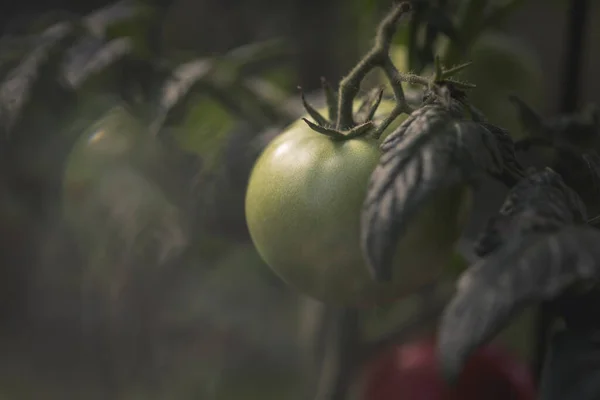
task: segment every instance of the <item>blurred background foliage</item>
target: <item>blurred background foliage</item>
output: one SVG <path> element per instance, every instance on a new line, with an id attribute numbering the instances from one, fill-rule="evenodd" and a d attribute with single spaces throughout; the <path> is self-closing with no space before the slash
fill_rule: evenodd
<path id="1" fill-rule="evenodd" d="M 246 231 L 243 206 L 245 187 L 252 163 L 269 140 L 303 112 L 296 87 L 301 86 L 312 102 L 321 106 L 320 76 L 337 82 L 370 46 L 375 26 L 391 2 L 368 0 L 239 1 L 209 0 L 138 1 L 60 0 L 45 3 L 9 2 L 0 19 L 0 305 L 0 399 L 299 399 L 312 396 L 315 378 L 314 355 L 320 351 L 320 328 L 327 319 L 327 308 L 292 291 L 270 272 L 253 248 Z M 518 138 L 520 129 L 506 96 L 515 92 L 545 113 L 555 110 L 565 1 L 529 0 L 505 17 L 488 23 L 479 38 L 448 50 L 449 43 L 480 27 L 461 14 L 462 1 L 417 2 L 423 10 L 418 23 L 406 24 L 398 35 L 393 55 L 399 70 L 423 72 L 434 53 L 443 53 L 449 65 L 471 59 L 475 63 L 461 77 L 477 85 L 471 98 L 494 122 L 507 127 Z M 428 307 L 427 299 L 416 296 L 387 309 L 365 311 L 364 322 L 370 331 L 384 331 Z M 504 332 L 499 339 L 528 359 L 531 349 L 531 312 Z M 464 252 L 488 213 L 499 205 L 498 187 L 480 189 L 478 205 L 464 239 Z M 591 72 L 584 94 L 592 101 L 600 82 Z M 422 333 L 435 329 L 435 320 L 420 321 Z M 442 32 L 438 41 L 428 40 L 430 25 Z M 443 298 L 453 277 L 436 289 Z M 590 52 L 589 71 L 598 63 L 598 55 Z M 600 39 L 593 31 L 588 47 Z M 378 84 L 381 77 L 373 76 L 370 85 Z M 445 3 L 451 14 L 438 10 Z"/>

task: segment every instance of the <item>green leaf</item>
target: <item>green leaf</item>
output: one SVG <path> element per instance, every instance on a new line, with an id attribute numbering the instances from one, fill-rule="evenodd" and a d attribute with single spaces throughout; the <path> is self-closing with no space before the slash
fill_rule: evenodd
<path id="1" fill-rule="evenodd" d="M 77 89 L 85 83 L 87 79 L 96 74 L 101 73 L 104 69 L 109 68 L 120 60 L 131 54 L 134 46 L 130 38 L 119 38 L 106 42 L 93 36 L 89 36 L 81 39 L 72 47 L 68 50 L 65 61 L 63 65 L 62 76 L 68 85 L 74 89 Z"/>
<path id="2" fill-rule="evenodd" d="M 504 4 L 495 6 L 491 12 L 484 18 L 482 25 L 482 29 L 496 28 L 504 24 L 507 19 L 515 13 L 518 9 L 526 4 L 527 0 L 506 0 Z"/>
<path id="3" fill-rule="evenodd" d="M 477 254 L 486 257 L 469 268 L 460 278 L 457 293 L 445 312 L 439 334 L 443 371 L 451 379 L 456 378 L 470 353 L 505 327 L 513 316 L 535 302 L 552 299 L 577 281 L 590 278 L 598 274 L 596 270 L 600 264 L 600 253 L 596 250 L 600 233 L 582 225 L 587 220 L 585 207 L 577 194 L 565 184 L 561 177 L 549 168 L 524 179 L 510 191 L 498 215 L 491 219 L 476 247 Z"/>
<path id="4" fill-rule="evenodd" d="M 54 25 L 64 23 L 71 24 L 75 24 L 79 18 L 78 14 L 63 10 L 48 10 L 50 11 L 36 12 L 18 16 L 10 21 L 4 29 L 4 33 L 6 36 L 17 37 L 29 36 L 33 37 L 43 33 L 47 29 Z"/>
<path id="5" fill-rule="evenodd" d="M 500 247 L 506 242 L 523 235 L 555 230 L 565 225 L 581 223 L 587 219 L 585 206 L 577 193 L 567 186 L 561 176 L 552 170 L 548 168 L 542 171 L 523 178 L 515 187 L 510 190 L 504 203 L 496 216 L 492 217 L 475 247 L 476 254 L 482 257 L 491 253 Z"/>
<path id="6" fill-rule="evenodd" d="M 228 136 L 232 129 L 235 121 L 227 109 L 218 102 L 205 95 L 197 95 L 190 103 L 190 107 L 186 112 L 186 116 L 182 123 L 174 126 L 171 132 L 181 148 L 194 153 L 200 155 L 203 161 L 203 171 L 207 172 L 216 166 L 227 140 Z"/>
<path id="7" fill-rule="evenodd" d="M 65 23 L 61 23 L 52 26 L 43 32 L 40 36 L 34 48 L 13 68 L 10 71 L 0 84 L 0 124 L 6 135 L 10 132 L 20 117 L 24 106 L 30 98 L 34 86 L 40 76 L 42 68 L 54 60 L 53 54 L 59 45 L 67 38 L 72 31 L 73 27 Z"/>
<path id="8" fill-rule="evenodd" d="M 470 354 L 506 326 L 511 318 L 531 304 L 554 299 L 579 282 L 597 280 L 600 274 L 600 232 L 592 228 L 581 226 L 569 226 L 557 232 L 532 234 L 512 241 L 487 258 L 472 266 L 462 276 L 458 285 L 458 292 L 448 306 L 443 316 L 438 334 L 438 344 L 442 370 L 446 378 L 452 381 L 456 380 Z"/>
<path id="9" fill-rule="evenodd" d="M 427 13 L 426 22 L 438 31 L 442 33 L 446 36 L 452 41 L 456 41 L 460 40 L 458 30 L 451 18 L 447 10 L 444 10 L 440 8 L 434 8 Z"/>
<path id="10" fill-rule="evenodd" d="M 485 172 L 492 174 L 500 174 L 505 168 L 503 156 L 495 136 L 481 124 L 468 120 L 463 120 L 460 114 L 440 105 L 423 106 L 411 114 L 396 131 L 391 133 L 381 145 L 382 153 L 379 163 L 371 177 L 367 196 L 363 207 L 362 218 L 362 244 L 366 259 L 375 279 L 386 280 L 391 278 L 391 265 L 396 245 L 408 227 L 413 217 L 429 200 L 434 198 L 441 190 L 472 182 Z"/>
<path id="11" fill-rule="evenodd" d="M 121 25 L 125 24 L 134 25 L 139 22 L 140 18 L 146 18 L 152 9 L 147 5 L 135 0 L 121 0 L 95 11 L 84 17 L 84 24 L 89 30 L 93 34 L 99 37 L 105 37 L 109 29 L 117 25 Z"/>
<path id="12" fill-rule="evenodd" d="M 271 40 L 244 45 L 227 52 L 223 58 L 235 68 L 240 76 L 260 76 L 273 67 L 277 66 L 287 59 L 290 54 L 290 48 L 284 39 L 272 39 Z"/>
<path id="13" fill-rule="evenodd" d="M 180 65 L 175 68 L 171 76 L 162 87 L 158 101 L 158 108 L 153 125 L 157 131 L 166 122 L 169 114 L 178 104 L 183 104 L 181 107 L 185 108 L 186 99 L 196 84 L 206 80 L 214 67 L 214 62 L 209 59 L 198 59 Z"/>

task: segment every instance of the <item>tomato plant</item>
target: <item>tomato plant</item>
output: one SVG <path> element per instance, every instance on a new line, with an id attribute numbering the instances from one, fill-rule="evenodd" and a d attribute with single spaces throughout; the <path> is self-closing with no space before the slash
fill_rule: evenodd
<path id="1" fill-rule="evenodd" d="M 516 358 L 503 348 L 493 344 L 483 346 L 471 356 L 455 386 L 451 386 L 444 381 L 437 362 L 436 343 L 435 338 L 425 338 L 405 343 L 387 350 L 375 357 L 365 369 L 361 400 L 389 400 L 401 397 L 412 400 L 477 400 L 481 399 L 498 400 L 532 400 L 537 398 L 533 376 L 527 365 L 521 360 Z"/>
<path id="2" fill-rule="evenodd" d="M 538 104 L 543 97 L 542 83 L 543 73 L 542 68 L 531 49 L 513 37 L 498 33 L 489 33 L 481 36 L 474 44 L 470 52 L 470 58 L 474 66 L 464 71 L 461 77 L 478 85 L 470 92 L 470 101 L 480 109 L 489 119 L 492 123 L 499 124 L 508 129 L 516 136 L 522 129 L 518 115 L 513 107 L 507 99 L 511 95 L 516 95 L 531 104 Z"/>
<path id="3" fill-rule="evenodd" d="M 246 200 L 246 216 L 251 236 L 260 254 L 277 274 L 301 292 L 321 300 L 344 304 L 372 304 L 397 298 L 435 279 L 453 252 L 453 247 L 465 222 L 469 193 L 463 188 L 452 188 L 428 207 L 410 229 L 410 234 L 398 245 L 397 264 L 393 284 L 377 284 L 371 280 L 360 251 L 360 211 L 365 198 L 369 178 L 380 158 L 379 142 L 372 138 L 336 140 L 314 131 L 301 120 L 291 125 L 266 148 L 255 164 L 248 186 Z"/>

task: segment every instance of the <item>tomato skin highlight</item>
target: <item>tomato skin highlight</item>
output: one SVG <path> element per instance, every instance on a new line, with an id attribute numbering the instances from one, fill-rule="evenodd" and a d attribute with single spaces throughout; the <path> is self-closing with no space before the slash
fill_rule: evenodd
<path id="1" fill-rule="evenodd" d="M 400 298 L 437 278 L 444 265 L 450 261 L 465 218 L 463 208 L 468 202 L 471 191 L 464 186 L 451 188 L 437 196 L 414 219 L 414 225 L 400 241 L 395 259 L 393 281 L 389 283 L 376 283 L 369 274 L 360 247 L 360 216 L 370 177 L 380 158 L 379 142 L 371 138 L 360 138 L 337 142 L 310 129 L 303 121 L 297 121 L 271 142 L 260 156 L 253 168 L 246 193 L 245 210 L 250 235 L 260 255 L 276 274 L 291 286 L 304 294 L 326 303 L 369 307 Z"/>

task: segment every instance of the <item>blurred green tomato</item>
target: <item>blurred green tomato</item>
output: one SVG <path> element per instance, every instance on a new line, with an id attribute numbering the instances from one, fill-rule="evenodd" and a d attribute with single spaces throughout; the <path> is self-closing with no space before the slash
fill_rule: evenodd
<path id="1" fill-rule="evenodd" d="M 141 123 L 124 106 L 116 106 L 111 108 L 98 119 L 90 123 L 75 143 L 66 161 L 66 166 L 63 179 L 63 194 L 66 208 L 76 205 L 84 197 L 91 187 L 103 174 L 108 168 L 120 165 L 128 165 L 142 168 L 149 165 L 158 159 L 160 152 L 160 147 L 157 141 L 147 135 Z M 82 121 L 74 121 L 78 126 L 82 126 Z"/>
<path id="2" fill-rule="evenodd" d="M 472 61 L 471 65 L 460 73 L 457 78 L 478 86 L 468 92 L 470 101 L 485 114 L 490 121 L 507 129 L 517 138 L 522 136 L 521 127 L 515 108 L 508 100 L 508 95 L 515 94 L 536 108 L 540 105 L 543 94 L 543 71 L 536 54 L 517 38 L 500 33 L 485 33 L 471 47 L 467 61 Z M 408 72 L 408 61 L 406 46 L 398 45 L 391 50 L 391 56 L 398 70 L 402 72 Z M 443 48 L 447 43 L 439 44 L 438 53 L 442 53 Z M 424 73 L 430 73 L 432 69 L 427 69 Z"/>
<path id="3" fill-rule="evenodd" d="M 542 99 L 542 84 L 543 72 L 540 64 L 535 54 L 521 41 L 516 38 L 502 34 L 484 34 L 473 46 L 470 53 L 470 60 L 474 63 L 462 72 L 460 78 L 478 86 L 469 92 L 469 97 L 472 103 L 482 111 L 492 123 L 497 124 L 507 129 L 516 137 L 522 136 L 521 125 L 514 107 L 508 100 L 509 95 L 514 94 L 535 107 L 539 106 Z"/>

